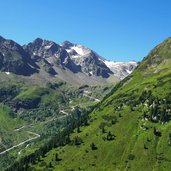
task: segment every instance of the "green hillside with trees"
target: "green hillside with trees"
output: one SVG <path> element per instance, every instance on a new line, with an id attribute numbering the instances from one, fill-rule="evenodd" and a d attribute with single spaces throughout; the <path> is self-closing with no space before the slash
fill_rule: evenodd
<path id="1" fill-rule="evenodd" d="M 115 86 L 111 92 L 99 103 L 94 108 L 86 118 L 80 119 L 75 128 L 70 134 L 71 129 L 62 131 L 56 138 L 45 147 L 38 151 L 34 157 L 34 160 L 22 160 L 15 164 L 19 169 L 32 170 L 57 170 L 61 171 L 70 170 L 74 171 L 79 170 L 92 171 L 96 170 L 100 171 L 105 170 L 128 170 L 135 171 L 139 170 L 154 171 L 162 171 L 171 170 L 171 121 L 170 123 L 171 112 L 171 46 L 170 48 L 171 40 L 170 38 L 152 50 L 133 73 Z M 12 170 L 13 166 L 12 167 L 6 170 Z"/>

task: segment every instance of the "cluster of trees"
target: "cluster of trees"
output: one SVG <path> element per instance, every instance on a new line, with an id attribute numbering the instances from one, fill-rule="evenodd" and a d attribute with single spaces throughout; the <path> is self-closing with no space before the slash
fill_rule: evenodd
<path id="1" fill-rule="evenodd" d="M 0 102 L 6 102 L 10 100 L 18 94 L 19 92 L 20 91 L 18 86 L 14 85 L 6 85 L 5 87 L 1 85 L 0 90 Z"/>
<path id="2" fill-rule="evenodd" d="M 102 133 L 105 134 L 103 133 L 107 133 L 106 137 L 103 137 L 104 142 L 106 140 L 110 141 L 115 139 L 116 136 L 110 131 L 106 132 L 105 127 L 100 128 L 102 129 Z"/>
<path id="3" fill-rule="evenodd" d="M 109 141 L 114 140 L 115 136 L 114 134 L 113 134 L 109 131 L 107 135 L 107 140 Z"/>
<path id="4" fill-rule="evenodd" d="M 161 132 L 156 128 L 154 126 L 153 131 L 153 132 L 155 136 L 159 136 L 160 137 L 161 136 Z"/>
<path id="5" fill-rule="evenodd" d="M 90 146 L 92 150 L 97 150 L 97 147 L 93 141 Z"/>
<path id="6" fill-rule="evenodd" d="M 171 145 L 171 133 L 169 133 L 168 144 L 170 147 Z"/>
<path id="7" fill-rule="evenodd" d="M 45 144 L 33 153 L 24 157 L 21 159 L 17 161 L 8 168 L 7 167 L 6 171 L 28 171 L 29 169 L 29 164 L 36 164 L 36 162 L 40 161 L 40 156 L 43 157 L 45 157 L 45 154 L 53 148 L 55 148 L 59 146 L 64 146 L 66 144 L 69 131 L 70 130 L 66 129 L 62 132 L 61 132 L 52 138 L 51 139 L 48 143 Z"/>
<path id="8" fill-rule="evenodd" d="M 150 121 L 155 122 L 160 122 L 164 123 L 169 121 L 171 116 L 171 112 L 169 99 L 160 99 L 160 100 L 156 98 L 157 99 L 155 99 L 152 101 L 148 103 L 149 109 L 150 110 L 146 113 L 148 114 L 146 114 Z"/>
<path id="9" fill-rule="evenodd" d="M 57 162 L 62 160 L 58 157 L 58 153 L 56 153 L 55 156 L 54 160 Z M 49 162 L 48 167 L 49 168 L 53 168 L 52 162 Z M 48 166 L 46 164 L 45 162 L 45 166 Z"/>
<path id="10" fill-rule="evenodd" d="M 160 122 L 164 123 L 169 121 L 171 116 L 171 98 L 168 96 L 164 98 L 160 99 L 157 97 L 153 95 L 151 90 L 147 90 L 143 91 L 139 98 L 134 104 L 133 106 L 135 107 L 140 104 L 144 104 L 145 107 L 144 108 L 143 115 L 144 113 L 144 118 L 149 118 L 147 119 L 153 122 Z"/>
<path id="11" fill-rule="evenodd" d="M 76 114 L 72 117 L 71 117 L 67 127 L 63 129 L 64 130 L 58 133 L 50 139 L 48 143 L 46 143 L 33 153 L 30 154 L 15 162 L 9 167 L 4 171 L 26 171 L 30 170 L 29 165 L 30 164 L 36 164 L 36 162 L 40 161 L 40 156 L 43 157 L 45 157 L 46 153 L 52 149 L 61 146 L 71 143 L 70 136 L 70 135 L 73 131 L 73 130 L 79 126 L 84 125 L 88 125 L 88 119 L 89 119 L 87 115 L 78 115 L 78 113 L 74 113 Z M 78 137 L 74 137 L 76 138 L 71 142 L 74 142 L 75 145 L 79 145 L 78 144 L 83 141 Z M 56 156 L 55 160 L 59 160 L 58 156 Z M 77 117 L 79 116 L 78 120 L 74 118 Z"/>
<path id="12" fill-rule="evenodd" d="M 84 142 L 83 141 L 80 137 L 76 136 L 75 138 L 74 136 L 73 143 L 75 145 L 80 145 Z"/>

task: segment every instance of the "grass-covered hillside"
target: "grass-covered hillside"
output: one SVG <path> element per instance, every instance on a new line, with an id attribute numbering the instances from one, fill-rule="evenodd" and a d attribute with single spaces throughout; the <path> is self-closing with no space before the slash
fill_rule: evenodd
<path id="1" fill-rule="evenodd" d="M 77 113 L 84 113 L 90 109 L 94 105 L 103 98 L 104 95 L 111 91 L 112 85 L 108 85 L 98 86 L 91 87 L 87 85 L 78 86 L 74 86 L 59 80 L 46 82 L 40 82 L 35 79 L 33 83 L 30 78 L 21 79 L 23 78 L 11 73 L 8 75 L 0 71 L 0 166 L 0 170 L 4 170 L 8 166 L 18 159 L 33 152 L 50 139 L 66 126 L 73 120 L 72 117 L 80 118 L 80 115 L 77 117 Z"/>
<path id="2" fill-rule="evenodd" d="M 171 85 L 171 39 L 168 39 L 151 51 L 149 55 L 145 58 L 136 70 L 128 77 L 116 85 L 112 91 L 96 107 L 89 115 L 88 123 L 84 124 L 73 131 L 69 136 L 69 141 L 67 141 L 61 146 L 53 148 L 44 155 L 40 155 L 35 161 L 29 163 L 29 170 L 42 170 L 71 171 L 83 170 L 86 171 L 124 171 L 128 170 L 135 171 L 139 171 L 143 170 L 148 171 L 171 171 Z"/>

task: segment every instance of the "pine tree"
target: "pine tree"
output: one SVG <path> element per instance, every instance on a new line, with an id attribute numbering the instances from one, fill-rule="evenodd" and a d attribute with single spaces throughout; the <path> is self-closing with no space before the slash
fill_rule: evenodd
<path id="1" fill-rule="evenodd" d="M 52 168 L 53 167 L 51 161 L 49 164 L 49 168 Z"/>
<path id="2" fill-rule="evenodd" d="M 104 126 L 103 128 L 102 126 L 102 133 L 106 133 Z"/>
<path id="3" fill-rule="evenodd" d="M 66 141 L 65 139 L 66 144 L 69 144 L 71 141 L 69 133 L 66 137 Z"/>
<path id="4" fill-rule="evenodd" d="M 107 140 L 110 140 L 108 141 L 113 140 L 114 140 L 114 135 L 109 131 L 107 135 Z"/>
<path id="5" fill-rule="evenodd" d="M 79 125 L 77 128 L 77 133 L 80 133 L 81 131 Z"/>
<path id="6" fill-rule="evenodd" d="M 58 161 L 59 160 L 58 155 L 58 153 L 56 153 L 55 156 L 55 161 Z"/>
<path id="7" fill-rule="evenodd" d="M 92 150 L 96 150 L 97 149 L 96 145 L 92 142 L 91 146 L 90 144 Z"/>

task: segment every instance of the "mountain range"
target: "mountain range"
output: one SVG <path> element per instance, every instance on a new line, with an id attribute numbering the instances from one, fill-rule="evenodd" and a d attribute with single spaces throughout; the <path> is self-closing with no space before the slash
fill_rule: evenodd
<path id="1" fill-rule="evenodd" d="M 122 170 L 141 171 L 143 165 L 143 170 L 152 171 L 160 171 L 171 170 L 171 92 L 171 38 L 169 38 L 155 47 L 140 63 L 130 62 L 129 63 L 108 61 L 92 50 L 81 45 L 71 43 L 66 41 L 59 45 L 52 41 L 43 40 L 39 38 L 27 45 L 21 46 L 13 41 L 0 37 L 0 127 L 0 166 L 1 170 L 9 171 L 48 170 L 65 171 L 82 170 L 87 171 Z M 112 84 L 103 84 L 113 80 L 119 82 Z"/>
<path id="2" fill-rule="evenodd" d="M 72 130 L 70 126 L 62 132 L 49 142 L 48 146 L 45 145 L 40 151 L 36 151 L 31 157 L 31 159 L 27 157 L 28 162 L 26 161 L 26 157 L 19 163 L 27 167 L 32 170 L 44 170 L 49 169 L 58 171 L 71 170 L 85 170 L 92 171 L 96 170 L 103 171 L 126 171 L 124 170 L 139 171 L 143 170 L 148 171 L 167 171 L 171 170 L 171 85 L 171 38 L 169 38 L 157 46 L 148 54 L 131 74 L 114 86 L 110 93 L 105 96 L 102 101 L 95 105 L 89 114 L 87 115 L 76 124 L 75 129 Z M 34 158 L 35 163 L 31 162 Z M 68 50 L 70 52 L 73 47 Z"/>
<path id="3" fill-rule="evenodd" d="M 129 62 L 115 62 L 109 61 L 102 57 L 92 50 L 84 46 L 78 44 L 74 44 L 68 41 L 66 41 L 61 44 L 60 45 L 52 41 L 45 40 L 38 38 L 32 42 L 26 45 L 22 46 L 12 40 L 8 40 L 0 36 L 0 70 L 7 73 L 8 76 L 11 73 L 22 76 L 41 79 L 46 81 L 57 78 L 72 84 L 82 84 L 95 85 L 102 84 L 110 82 L 116 82 L 123 79 L 133 71 L 137 67 L 138 63 L 133 61 Z"/>

